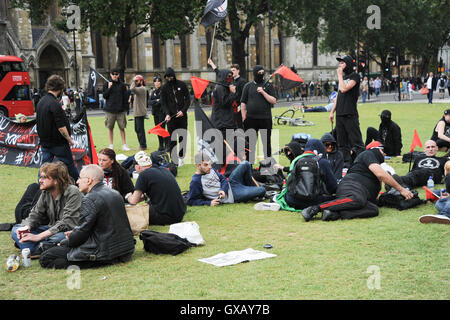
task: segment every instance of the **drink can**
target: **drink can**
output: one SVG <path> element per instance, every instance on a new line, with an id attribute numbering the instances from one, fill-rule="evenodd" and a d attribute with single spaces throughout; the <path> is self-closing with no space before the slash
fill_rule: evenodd
<path id="1" fill-rule="evenodd" d="M 347 174 L 348 168 L 343 168 L 342 171 L 342 177 L 343 177 Z"/>
<path id="2" fill-rule="evenodd" d="M 19 268 L 20 264 L 20 257 L 14 254 L 9 256 L 6 262 L 6 270 L 9 272 L 13 272 L 17 270 Z"/>
<path id="3" fill-rule="evenodd" d="M 30 267 L 31 265 L 31 253 L 29 248 L 26 248 L 22 250 L 22 265 L 25 267 Z"/>

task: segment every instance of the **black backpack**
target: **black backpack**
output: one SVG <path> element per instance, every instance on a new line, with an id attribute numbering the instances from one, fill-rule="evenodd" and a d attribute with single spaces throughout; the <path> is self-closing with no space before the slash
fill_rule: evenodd
<path id="1" fill-rule="evenodd" d="M 161 151 L 157 150 L 159 151 L 155 151 L 150 154 L 150 158 L 152 162 L 152 165 L 156 167 L 163 167 L 168 169 L 176 178 L 177 174 L 177 167 L 174 163 L 169 161 L 169 156 L 167 152 L 165 151 Z"/>
<path id="2" fill-rule="evenodd" d="M 425 204 L 426 201 L 420 199 L 416 190 L 411 190 L 413 196 L 410 200 L 406 200 L 397 189 L 391 188 L 389 191 L 382 194 L 378 197 L 377 203 L 379 207 L 383 206 L 397 209 L 401 211 L 415 207 L 421 204 Z"/>
<path id="3" fill-rule="evenodd" d="M 445 80 L 444 79 L 440 79 L 440 86 L 443 87 L 445 86 Z"/>
<path id="4" fill-rule="evenodd" d="M 149 230 L 145 230 L 140 233 L 139 237 L 143 242 L 145 251 L 156 254 L 169 254 L 176 255 L 183 252 L 191 247 L 197 246 L 187 240 L 182 238 L 175 234 L 169 233 L 162 233 L 154 231 Z"/>
<path id="5" fill-rule="evenodd" d="M 309 154 L 302 154 L 293 161 L 290 168 L 290 173 L 287 179 L 287 191 L 294 196 L 297 200 L 304 201 L 314 201 L 321 193 L 321 175 L 318 160 L 321 159 L 317 156 Z"/>

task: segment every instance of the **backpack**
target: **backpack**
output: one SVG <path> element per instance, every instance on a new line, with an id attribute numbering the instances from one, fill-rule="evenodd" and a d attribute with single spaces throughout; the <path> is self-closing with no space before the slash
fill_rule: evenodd
<path id="1" fill-rule="evenodd" d="M 174 163 L 169 161 L 169 156 L 167 152 L 165 151 L 160 151 L 158 150 L 151 153 L 150 156 L 152 163 L 155 167 L 160 167 L 167 168 L 174 176 L 175 178 L 177 175 L 177 167 Z"/>
<path id="2" fill-rule="evenodd" d="M 297 200 L 304 201 L 314 201 L 321 193 L 321 175 L 318 161 L 320 157 L 309 154 L 303 154 L 297 157 L 292 163 L 290 169 L 290 173 L 287 179 L 287 191 L 294 196 Z"/>
<path id="3" fill-rule="evenodd" d="M 169 254 L 176 255 L 183 252 L 191 247 L 197 246 L 187 240 L 182 238 L 175 234 L 169 233 L 162 233 L 150 230 L 145 230 L 140 233 L 139 237 L 143 242 L 144 246 L 144 250 L 150 253 L 159 254 Z"/>
<path id="4" fill-rule="evenodd" d="M 413 196 L 410 200 L 406 200 L 400 193 L 397 189 L 392 188 L 388 191 L 380 195 L 377 202 L 379 207 L 384 206 L 397 209 L 401 211 L 415 207 L 421 204 L 425 204 L 426 201 L 420 199 L 416 190 L 411 190 Z"/>
<path id="5" fill-rule="evenodd" d="M 440 87 L 445 87 L 445 80 L 444 79 L 440 79 Z"/>

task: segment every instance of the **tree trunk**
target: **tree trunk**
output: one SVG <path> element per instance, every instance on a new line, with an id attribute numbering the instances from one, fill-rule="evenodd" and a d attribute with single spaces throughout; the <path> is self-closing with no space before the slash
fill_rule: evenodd
<path id="1" fill-rule="evenodd" d="M 239 37 L 231 39 L 232 43 L 232 62 L 238 64 L 240 68 L 240 75 L 244 78 L 248 80 L 247 72 L 246 59 L 247 53 L 246 55 L 245 44 L 245 38 L 244 38 L 240 36 Z"/>
<path id="2" fill-rule="evenodd" d="M 126 59 L 127 53 L 131 45 L 131 27 L 132 19 L 127 15 L 124 20 L 124 25 L 117 32 L 116 40 L 116 44 L 118 49 L 118 58 L 116 64 L 116 68 L 120 69 L 120 79 L 124 82 L 124 73 L 126 69 Z"/>

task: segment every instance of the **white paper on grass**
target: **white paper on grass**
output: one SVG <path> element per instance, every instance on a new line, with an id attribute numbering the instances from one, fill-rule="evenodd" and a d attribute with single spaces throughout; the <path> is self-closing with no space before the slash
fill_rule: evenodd
<path id="1" fill-rule="evenodd" d="M 186 222 L 178 223 L 170 225 L 170 227 L 168 233 L 176 234 L 177 235 L 182 238 L 187 239 L 188 241 L 197 245 L 202 245 L 206 244 L 200 233 L 198 224 L 194 221 L 190 221 L 192 222 Z"/>
<path id="2" fill-rule="evenodd" d="M 380 166 L 387 172 L 392 175 L 396 174 L 395 169 L 386 163 L 384 161 Z"/>
<path id="3" fill-rule="evenodd" d="M 267 258 L 276 257 L 277 255 L 255 250 L 250 248 L 244 250 L 238 251 L 233 251 L 226 253 L 221 253 L 214 256 L 208 258 L 198 259 L 198 261 L 214 265 L 219 267 L 233 265 L 246 261 L 258 260 Z"/>
<path id="4" fill-rule="evenodd" d="M 127 159 L 128 157 L 126 155 L 122 154 L 117 154 L 116 156 L 116 160 L 118 161 L 122 161 Z"/>

